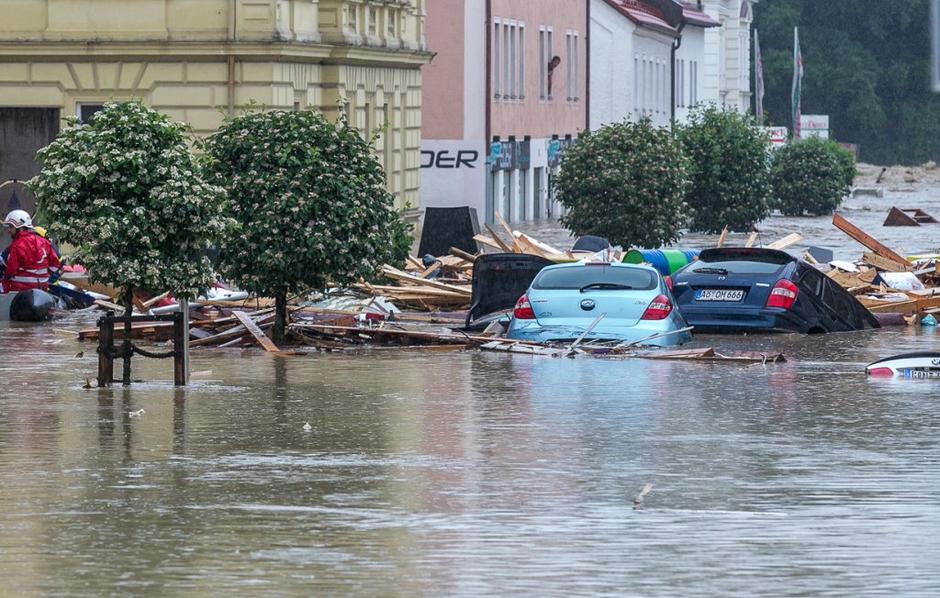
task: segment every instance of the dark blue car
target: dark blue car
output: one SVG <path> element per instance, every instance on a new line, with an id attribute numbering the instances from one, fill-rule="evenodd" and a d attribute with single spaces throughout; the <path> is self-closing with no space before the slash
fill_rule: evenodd
<path id="1" fill-rule="evenodd" d="M 782 251 L 756 248 L 723 248 L 703 250 L 699 258 L 673 275 L 673 292 L 678 308 L 697 333 L 735 333 L 756 331 L 814 333 L 848 331 L 881 327 L 875 317 L 852 295 L 813 266 Z"/>

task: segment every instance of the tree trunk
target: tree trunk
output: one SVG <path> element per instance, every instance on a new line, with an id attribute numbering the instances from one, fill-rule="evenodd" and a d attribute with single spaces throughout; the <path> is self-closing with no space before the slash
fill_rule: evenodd
<path id="1" fill-rule="evenodd" d="M 285 290 L 280 290 L 275 293 L 275 302 L 276 315 L 273 330 L 273 342 L 279 346 L 285 342 L 285 333 L 287 322 L 287 294 Z"/>

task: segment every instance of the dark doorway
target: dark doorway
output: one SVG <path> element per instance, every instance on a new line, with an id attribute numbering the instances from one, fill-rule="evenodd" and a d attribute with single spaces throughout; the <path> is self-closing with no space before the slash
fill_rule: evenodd
<path id="1" fill-rule="evenodd" d="M 0 108 L 0 185 L 12 180 L 27 181 L 39 173 L 40 167 L 36 160 L 36 152 L 50 143 L 58 134 L 60 127 L 60 109 L 36 108 Z M 20 184 L 7 184 L 0 191 L 0 219 L 4 218 L 9 210 L 22 208 L 34 216 L 35 206 L 32 194 Z M 9 244 L 9 238 L 4 231 L 0 231 L 0 250 Z"/>
<path id="2" fill-rule="evenodd" d="M 39 166 L 35 158 L 37 151 L 51 142 L 60 130 L 60 110 L 53 108 L 0 108 L 0 183 L 12 179 L 27 180 L 39 173 Z"/>

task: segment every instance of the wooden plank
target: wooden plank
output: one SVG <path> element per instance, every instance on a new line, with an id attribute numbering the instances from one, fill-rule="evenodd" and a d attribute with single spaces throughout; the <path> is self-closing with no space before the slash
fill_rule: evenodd
<path id="1" fill-rule="evenodd" d="M 264 333 L 244 312 L 236 311 L 234 315 L 255 339 L 266 351 L 278 353 L 281 351 L 273 341 L 267 337 Z"/>
<path id="2" fill-rule="evenodd" d="M 759 233 L 756 231 L 751 232 L 745 245 L 746 248 L 750 248 L 754 246 L 758 238 Z"/>
<path id="3" fill-rule="evenodd" d="M 906 259 L 863 231 L 847 220 L 840 213 L 834 213 L 832 224 L 852 238 L 876 254 L 900 264 L 907 263 Z"/>
<path id="4" fill-rule="evenodd" d="M 510 239 L 515 239 L 514 231 L 497 210 L 496 212 L 495 210 L 494 215 L 497 222 L 503 229 L 508 235 Z"/>
<path id="5" fill-rule="evenodd" d="M 867 264 L 881 270 L 889 272 L 900 272 L 911 271 L 913 266 L 908 262 L 899 263 L 892 260 L 888 259 L 871 252 L 864 252 L 862 261 Z"/>
<path id="6" fill-rule="evenodd" d="M 570 259 L 565 253 L 528 235 L 517 231 L 515 234 L 516 240 L 523 240 L 531 246 L 537 249 L 544 258 L 554 260 L 563 260 Z"/>
<path id="7" fill-rule="evenodd" d="M 238 325 L 203 339 L 198 339 L 190 341 L 190 347 L 200 346 L 215 345 L 220 344 L 224 342 L 243 335 L 248 332 L 240 322 Z M 274 313 L 265 315 L 261 318 L 252 320 L 260 327 L 265 328 L 274 324 L 264 323 L 274 318 Z"/>
<path id="8" fill-rule="evenodd" d="M 716 245 L 717 248 L 722 248 L 726 242 L 729 231 L 727 226 L 725 226 L 722 231 L 719 237 L 718 241 Z"/>
<path id="9" fill-rule="evenodd" d="M 499 236 L 498 234 L 492 226 L 488 224 L 483 224 L 501 250 L 506 253 L 516 253 L 515 249 L 506 244 Z"/>
<path id="10" fill-rule="evenodd" d="M 803 240 L 803 236 L 798 233 L 792 233 L 766 246 L 767 249 L 771 249 L 782 250 Z"/>
<path id="11" fill-rule="evenodd" d="M 450 247 L 449 252 L 452 255 L 463 259 L 471 263 L 475 262 L 477 256 L 473 255 L 458 248 L 454 247 Z"/>
<path id="12" fill-rule="evenodd" d="M 501 252 L 504 252 L 503 248 L 492 238 L 481 234 L 477 234 L 472 238 L 478 243 L 489 247 L 497 250 Z"/>
<path id="13" fill-rule="evenodd" d="M 409 264 L 416 269 L 420 271 L 424 269 L 423 263 L 414 256 L 408 255 L 406 259 Z"/>
<path id="14" fill-rule="evenodd" d="M 162 300 L 166 298 L 170 295 L 170 291 L 167 291 L 148 300 L 142 302 L 143 307 L 143 311 L 147 311 L 154 305 Z"/>
<path id="15" fill-rule="evenodd" d="M 465 295 L 469 298 L 472 294 L 471 290 L 448 284 L 422 278 L 408 274 L 386 264 L 382 268 L 382 272 L 387 276 L 394 279 L 409 282 L 417 286 L 426 286 Z"/>

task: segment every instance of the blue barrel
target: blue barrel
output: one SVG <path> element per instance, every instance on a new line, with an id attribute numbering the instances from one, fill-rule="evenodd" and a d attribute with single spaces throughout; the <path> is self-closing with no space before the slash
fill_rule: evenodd
<path id="1" fill-rule="evenodd" d="M 633 264 L 648 263 L 659 271 L 664 277 L 672 274 L 696 258 L 699 254 L 699 250 L 684 250 L 668 249 L 660 250 L 632 249 L 623 257 L 623 262 Z"/>

